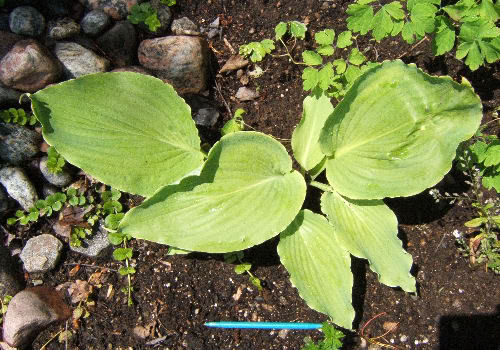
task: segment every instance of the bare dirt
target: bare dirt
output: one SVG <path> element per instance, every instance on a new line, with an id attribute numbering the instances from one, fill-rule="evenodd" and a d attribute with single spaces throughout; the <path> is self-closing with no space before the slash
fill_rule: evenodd
<path id="1" fill-rule="evenodd" d="M 144 241 L 132 241 L 136 271 L 132 281 L 134 306 L 128 307 L 120 288 L 126 285 L 126 280 L 115 272 L 120 266 L 117 262 L 106 260 L 91 260 L 67 250 L 57 268 L 43 277 L 44 284 L 55 286 L 68 281 L 88 280 L 94 272 L 102 272 L 101 285 L 92 296 L 96 306 L 88 306 L 89 317 L 81 320 L 68 344 L 69 349 L 267 349 L 300 349 L 308 335 L 318 340 L 320 331 L 270 331 L 209 329 L 203 326 L 205 321 L 230 320 L 323 322 L 327 317 L 308 308 L 289 281 L 287 272 L 280 263 L 276 251 L 277 240 L 245 251 L 245 260 L 252 263 L 252 273 L 262 281 L 263 289 L 260 293 L 248 280 L 248 276 L 235 274 L 233 266 L 224 262 L 221 255 L 207 254 L 194 254 L 186 256 L 167 256 L 167 247 Z M 397 328 L 377 340 L 399 349 L 500 349 L 500 278 L 482 266 L 471 267 L 467 259 L 461 256 L 451 233 L 456 229 L 465 232 L 464 222 L 472 218 L 475 213 L 469 205 L 437 205 L 428 193 L 409 198 L 386 201 L 396 213 L 400 224 L 400 237 L 415 260 L 413 271 L 418 283 L 418 296 L 413 296 L 379 283 L 365 261 L 353 259 L 352 267 L 355 277 L 353 300 L 356 310 L 355 331 L 346 333 L 344 349 L 358 349 L 367 344 L 367 339 L 384 334 L 383 322 L 397 322 Z M 303 49 L 313 47 L 312 33 L 327 28 L 333 28 L 338 33 L 346 29 L 345 11 L 350 1 L 282 0 L 231 1 L 227 0 L 180 0 L 173 9 L 175 18 L 186 16 L 200 25 L 207 25 L 217 17 L 221 19 L 222 33 L 210 41 L 214 57 L 214 73 L 232 56 L 229 46 L 237 50 L 240 44 L 274 37 L 274 26 L 281 21 L 297 20 L 308 24 L 308 36 L 304 42 L 299 42 L 293 52 L 298 58 Z M 213 75 L 211 94 L 223 116 L 214 129 L 202 131 L 208 140 L 216 138 L 223 123 L 231 118 L 228 108 L 233 112 L 239 107 L 246 109 L 245 121 L 254 129 L 280 138 L 288 149 L 292 131 L 301 117 L 302 101 L 306 95 L 302 88 L 302 69 L 283 58 L 268 57 L 259 64 L 265 72 L 263 76 L 250 82 L 248 87 L 259 91 L 260 97 L 253 101 L 240 103 L 233 97 L 241 84 L 234 73 Z M 500 74 L 497 66 L 482 67 L 473 73 L 451 55 L 436 58 L 432 55 L 429 40 L 412 47 L 397 38 L 388 38 L 379 43 L 360 36 L 356 43 L 370 60 L 377 61 L 400 58 L 407 63 L 413 63 L 432 75 L 449 75 L 456 80 L 466 77 L 480 96 L 487 116 L 500 104 Z M 460 173 L 453 170 L 439 186 L 450 191 L 467 190 Z M 39 335 L 32 347 L 37 350 L 65 325 L 54 325 Z M 146 327 L 150 334 L 143 339 L 133 334 L 136 326 Z M 64 345 L 54 340 L 45 349 L 63 349 Z M 314 191 L 310 196 L 310 207 L 318 206 Z M 36 233 L 27 232 L 22 235 L 23 242 Z M 81 268 L 75 275 L 69 273 L 79 263 Z M 498 127 L 488 131 L 498 135 Z M 34 276 L 26 276 L 28 286 Z M 284 50 L 278 46 L 278 54 Z"/>

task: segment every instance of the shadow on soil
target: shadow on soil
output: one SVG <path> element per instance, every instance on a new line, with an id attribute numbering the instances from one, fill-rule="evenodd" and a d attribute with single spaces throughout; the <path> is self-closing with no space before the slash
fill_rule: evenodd
<path id="1" fill-rule="evenodd" d="M 441 317 L 439 328 L 439 350 L 465 349 L 474 350 L 500 350 L 500 303 L 497 307 L 497 312 L 493 314 L 463 315 L 449 315 Z"/>

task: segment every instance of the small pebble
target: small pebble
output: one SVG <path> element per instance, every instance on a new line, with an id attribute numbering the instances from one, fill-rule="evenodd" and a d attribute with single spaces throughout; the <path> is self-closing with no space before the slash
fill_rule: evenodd
<path id="1" fill-rule="evenodd" d="M 20 255 L 20 258 L 23 262 L 25 270 L 29 273 L 44 273 L 54 268 L 58 262 L 63 245 L 56 237 L 48 234 L 42 234 L 28 240 Z"/>
<path id="2" fill-rule="evenodd" d="M 9 25 L 12 32 L 16 34 L 36 37 L 40 35 L 44 31 L 45 25 L 45 20 L 42 14 L 38 10 L 33 7 L 29 6 L 21 6 L 16 8 L 10 13 L 9 20 Z"/>
<path id="3" fill-rule="evenodd" d="M 33 207 L 38 199 L 38 196 L 35 188 L 22 169 L 17 167 L 5 167 L 0 170 L 0 182 L 5 188 L 10 197 L 17 201 L 22 208 L 26 211 Z"/>
<path id="4" fill-rule="evenodd" d="M 82 30 L 84 33 L 90 36 L 96 36 L 102 33 L 111 23 L 111 18 L 103 11 L 99 9 L 95 9 L 97 10 L 93 10 L 86 14 L 80 23 Z"/>

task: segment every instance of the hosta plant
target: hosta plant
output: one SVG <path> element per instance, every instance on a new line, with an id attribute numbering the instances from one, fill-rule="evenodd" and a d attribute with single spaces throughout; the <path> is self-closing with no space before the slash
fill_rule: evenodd
<path id="1" fill-rule="evenodd" d="M 351 255 L 366 259 L 383 284 L 415 293 L 415 279 L 410 273 L 412 260 L 397 237 L 398 227 L 396 216 L 383 202 L 383 198 L 414 195 L 437 183 L 450 169 L 458 144 L 472 136 L 478 127 L 482 116 L 480 100 L 467 83 L 459 84 L 446 77 L 431 77 L 412 65 L 387 61 L 365 72 L 354 84 L 335 108 L 323 93 L 305 98 L 302 119 L 292 135 L 293 153 L 301 169 L 295 170 L 287 150 L 274 138 L 255 131 L 229 133 L 215 143 L 206 157 L 200 148 L 200 141 L 188 106 L 170 86 L 155 78 L 130 72 L 94 74 L 51 86 L 31 95 L 33 110 L 43 127 L 43 134 L 48 144 L 55 146 L 67 161 L 81 168 L 99 180 L 118 189 L 148 197 L 141 205 L 130 210 L 119 223 L 118 230 L 123 234 L 172 246 L 183 250 L 213 253 L 224 253 L 246 249 L 279 235 L 278 253 L 299 293 L 311 307 L 326 314 L 338 325 L 351 329 L 354 315 L 351 299 L 353 277 L 350 269 Z M 307 184 L 325 191 L 321 197 L 321 214 L 303 208 Z M 324 169 L 328 183 L 321 183 L 315 180 Z"/>

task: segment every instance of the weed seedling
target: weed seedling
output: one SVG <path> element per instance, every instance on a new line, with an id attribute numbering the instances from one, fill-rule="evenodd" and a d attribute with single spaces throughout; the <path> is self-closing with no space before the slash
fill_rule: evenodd
<path id="1" fill-rule="evenodd" d="M 128 306 L 132 306 L 133 304 L 132 296 L 133 288 L 131 284 L 131 275 L 135 274 L 136 271 L 134 267 L 130 266 L 129 260 L 133 257 L 133 253 L 132 249 L 127 247 L 127 243 L 132 237 L 125 234 L 110 230 L 108 234 L 108 238 L 111 243 L 116 246 L 122 245 L 122 247 L 115 248 L 113 252 L 113 258 L 117 261 L 126 263 L 124 267 L 123 265 L 119 270 L 119 274 L 123 276 L 127 276 L 128 285 L 120 290 L 127 295 L 127 302 Z"/>
<path id="2" fill-rule="evenodd" d="M 0 111 L 0 117 L 4 122 L 9 123 L 14 123 L 23 126 L 27 124 L 30 125 L 35 125 L 37 121 L 36 117 L 32 114 L 28 115 L 27 116 L 25 111 L 20 108 L 18 109 L 12 108 L 5 110 Z"/>
<path id="3" fill-rule="evenodd" d="M 262 287 L 260 279 L 254 275 L 250 271 L 252 267 L 251 263 L 243 262 L 244 254 L 241 250 L 236 252 L 226 253 L 224 255 L 224 261 L 229 264 L 237 263 L 234 268 L 235 273 L 240 274 L 244 274 L 244 273 L 248 274 L 250 283 L 252 283 L 260 292 L 262 289 Z"/>
<path id="4" fill-rule="evenodd" d="M 306 337 L 305 339 L 306 345 L 300 350 L 338 350 L 343 346 L 342 340 L 345 335 L 341 331 L 336 329 L 329 322 L 324 322 L 320 330 L 324 333 L 324 338 L 319 342 L 317 344 L 312 341 L 310 337 Z"/>
<path id="5" fill-rule="evenodd" d="M 2 298 L 0 298 L 0 325 L 2 324 L 4 315 L 7 311 L 8 305 L 10 301 L 12 298 L 12 296 L 8 295 L 6 295 Z"/>
<path id="6" fill-rule="evenodd" d="M 50 172 L 55 174 L 60 173 L 65 165 L 65 161 L 64 159 L 57 151 L 54 147 L 50 147 L 47 151 L 47 167 Z"/>

